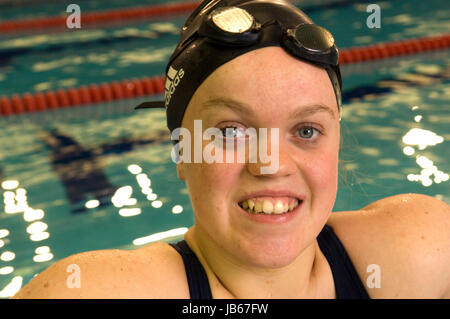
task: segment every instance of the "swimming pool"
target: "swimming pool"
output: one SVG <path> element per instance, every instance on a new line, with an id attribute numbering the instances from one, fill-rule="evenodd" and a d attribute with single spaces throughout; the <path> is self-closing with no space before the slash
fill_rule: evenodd
<path id="1" fill-rule="evenodd" d="M 171 144 L 167 133 L 164 112 L 160 110 L 136 112 L 132 108 L 143 99 L 128 99 L 108 103 L 4 117 L 0 117 L 0 233 L 0 297 L 6 298 L 28 282 L 33 276 L 60 259 L 82 251 L 113 248 L 131 249 L 155 240 L 176 241 L 193 222 L 192 212 L 185 184 L 177 179 L 175 166 L 170 157 Z M 400 193 L 413 192 L 428 194 L 450 203 L 449 174 L 450 149 L 448 145 L 450 116 L 448 109 L 450 68 L 447 50 L 431 54 L 344 66 L 342 70 L 344 76 L 343 144 L 341 155 L 343 162 L 335 211 L 358 209 L 377 199 Z M 178 40 L 178 33 L 187 15 L 179 15 L 106 27 L 99 27 L 56 33 L 42 31 L 37 34 L 3 35 L 0 39 L 0 96 L 58 89 L 163 74 L 166 62 Z M 368 29 L 365 24 L 369 2 L 353 1 L 327 1 L 322 4 L 305 3 L 301 5 L 314 21 L 332 31 L 340 48 L 446 33 L 450 28 L 450 7 L 442 1 L 414 1 L 381 1 L 382 22 L 381 29 Z M 49 0 L 38 5 L 26 0 L 23 6 L 0 4 L 0 20 L 48 16 L 65 12 L 66 6 Z M 78 2 L 82 10 L 97 10 L 148 4 L 148 1 L 109 1 L 107 8 L 102 0 Z M 151 5 L 164 2 L 152 0 Z"/>

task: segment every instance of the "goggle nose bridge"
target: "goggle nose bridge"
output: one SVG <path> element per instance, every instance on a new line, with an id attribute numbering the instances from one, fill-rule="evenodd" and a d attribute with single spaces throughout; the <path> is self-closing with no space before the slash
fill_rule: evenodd
<path id="1" fill-rule="evenodd" d="M 258 33 L 264 28 L 273 24 L 277 24 L 281 29 L 284 39 L 289 39 L 297 47 L 305 49 L 310 52 L 317 54 L 325 54 L 334 46 L 334 39 L 330 33 L 325 29 L 319 26 L 312 24 L 300 24 L 294 27 L 287 27 L 278 20 L 274 19 L 261 23 L 250 13 L 244 9 L 236 7 L 222 7 L 213 10 L 208 16 L 205 25 L 207 24 L 215 30 L 206 30 L 206 28 L 200 28 L 199 33 L 202 36 L 213 39 L 220 42 L 220 41 L 233 44 L 249 45 L 255 42 L 259 39 L 259 36 L 249 36 L 252 32 L 253 34 Z M 238 9 L 239 11 L 252 19 L 252 25 L 243 32 L 229 32 L 219 25 L 214 18 L 216 15 L 225 14 L 222 12 L 230 12 L 234 9 Z M 306 27 L 314 27 L 321 32 L 326 34 L 329 39 L 329 46 L 325 50 L 306 45 L 303 40 L 302 42 L 297 35 L 297 30 Z M 220 35 L 214 36 L 214 31 L 218 31 L 223 33 L 223 37 L 220 37 Z"/>

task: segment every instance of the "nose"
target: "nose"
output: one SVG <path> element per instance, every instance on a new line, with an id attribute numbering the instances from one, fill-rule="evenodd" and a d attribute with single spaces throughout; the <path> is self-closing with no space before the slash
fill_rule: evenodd
<path id="1" fill-rule="evenodd" d="M 254 176 L 283 177 L 291 175 L 296 173 L 298 168 L 294 157 L 293 157 L 289 147 L 289 143 L 281 139 L 277 133 L 275 137 L 272 131 L 270 134 L 270 138 L 262 138 L 259 135 L 257 141 L 253 141 L 259 147 L 253 147 L 253 151 L 252 154 L 248 154 L 248 159 L 246 164 L 248 172 Z M 251 147 L 248 151 L 251 152 Z"/>

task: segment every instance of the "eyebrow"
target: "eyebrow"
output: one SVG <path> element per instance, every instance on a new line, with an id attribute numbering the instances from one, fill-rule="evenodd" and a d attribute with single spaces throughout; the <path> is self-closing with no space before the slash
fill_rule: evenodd
<path id="1" fill-rule="evenodd" d="M 248 116 L 254 115 L 254 113 L 250 107 L 246 104 L 227 97 L 219 97 L 208 100 L 202 104 L 202 112 L 205 111 L 212 112 L 217 107 L 224 106 L 238 113 Z M 324 112 L 329 114 L 332 118 L 336 118 L 335 112 L 329 107 L 323 104 L 314 104 L 310 105 L 301 107 L 294 112 L 291 116 L 293 118 L 310 116 L 316 113 L 320 112 Z"/>
<path id="2" fill-rule="evenodd" d="M 230 98 L 222 97 L 216 97 L 218 98 L 213 98 L 209 100 L 208 100 L 202 104 L 202 112 L 207 111 L 207 112 L 211 112 L 215 111 L 216 108 L 223 106 L 227 107 L 237 113 L 240 113 L 247 116 L 253 115 L 253 111 L 251 109 L 247 104 L 234 100 Z"/>

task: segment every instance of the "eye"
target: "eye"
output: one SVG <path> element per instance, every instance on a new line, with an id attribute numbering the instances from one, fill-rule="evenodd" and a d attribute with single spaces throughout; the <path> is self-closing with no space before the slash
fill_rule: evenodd
<path id="1" fill-rule="evenodd" d="M 320 131 L 315 128 L 311 126 L 303 126 L 297 130 L 299 136 L 304 139 L 311 139 L 318 134 L 320 134 Z"/>
<path id="2" fill-rule="evenodd" d="M 244 128 L 230 125 L 219 129 L 221 131 L 224 138 L 242 138 L 246 136 L 246 133 Z"/>

